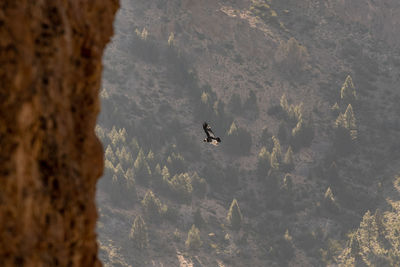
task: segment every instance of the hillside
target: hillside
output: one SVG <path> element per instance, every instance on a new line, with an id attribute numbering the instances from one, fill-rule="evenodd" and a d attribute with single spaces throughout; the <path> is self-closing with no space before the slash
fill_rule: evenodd
<path id="1" fill-rule="evenodd" d="M 105 266 L 322 266 L 332 264 L 360 264 L 366 258 L 345 252 L 354 235 L 367 214 L 392 210 L 387 199 L 395 200 L 400 196 L 392 184 L 399 173 L 400 140 L 399 101 L 400 60 L 397 19 L 400 7 L 394 0 L 378 4 L 372 1 L 264 0 L 206 1 L 184 0 L 162 1 L 124 0 L 114 23 L 115 35 L 103 58 L 102 110 L 96 131 L 105 148 L 105 173 L 98 185 L 97 198 L 100 216 L 98 226 L 100 256 Z M 217 148 L 203 143 L 204 133 L 201 127 L 203 120 L 208 122 L 223 141 Z M 395 266 L 396 251 L 386 257 L 383 266 Z"/>

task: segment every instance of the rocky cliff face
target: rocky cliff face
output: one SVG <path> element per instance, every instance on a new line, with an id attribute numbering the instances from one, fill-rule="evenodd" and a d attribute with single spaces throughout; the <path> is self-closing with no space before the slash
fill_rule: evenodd
<path id="1" fill-rule="evenodd" d="M 103 167 L 102 147 L 94 132 L 99 106 L 98 96 L 102 66 L 101 62 L 102 52 L 112 33 L 112 23 L 118 4 L 118 0 L 86 1 L 79 0 L 63 1 L 19 1 L 8 0 L 0 2 L 0 148 L 0 266 L 98 266 L 95 224 L 97 216 L 94 199 L 96 181 L 102 173 Z"/>

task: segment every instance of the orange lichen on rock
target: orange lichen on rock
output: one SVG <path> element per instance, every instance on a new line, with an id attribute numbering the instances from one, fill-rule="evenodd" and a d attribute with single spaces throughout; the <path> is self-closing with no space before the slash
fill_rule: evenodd
<path id="1" fill-rule="evenodd" d="M 94 132 L 97 116 L 99 112 L 99 93 L 102 65 L 102 53 L 113 32 L 112 24 L 119 0 L 80 1 L 42 0 L 37 1 L 19 0 L 5 0 L 0 2 L 0 266 L 101 266 L 98 259 L 95 227 L 97 216 L 95 204 L 95 190 L 97 179 L 101 176 L 103 169 L 102 147 Z"/>

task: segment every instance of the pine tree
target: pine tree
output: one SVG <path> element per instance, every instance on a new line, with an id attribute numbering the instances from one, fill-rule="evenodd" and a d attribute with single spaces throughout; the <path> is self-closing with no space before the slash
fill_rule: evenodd
<path id="1" fill-rule="evenodd" d="M 169 168 L 170 172 L 174 174 L 179 173 L 181 173 L 185 171 L 185 161 L 182 155 L 178 153 L 173 152 L 169 157 L 168 155 L 167 161 Z"/>
<path id="2" fill-rule="evenodd" d="M 154 194 L 151 190 L 148 190 L 145 195 L 141 203 L 144 208 L 145 213 L 148 219 L 152 221 L 158 221 L 162 212 L 163 207 L 160 201 Z"/>
<path id="3" fill-rule="evenodd" d="M 293 199 L 293 185 L 292 178 L 290 174 L 286 174 L 283 180 L 283 182 L 281 188 L 281 192 L 283 203 L 283 210 L 287 212 L 291 212 L 294 210 Z"/>
<path id="4" fill-rule="evenodd" d="M 170 181 L 169 184 L 170 189 L 179 200 L 186 201 L 190 201 L 191 199 L 193 188 L 192 186 L 190 177 L 188 173 L 183 173 L 175 175 L 174 176 Z"/>
<path id="5" fill-rule="evenodd" d="M 143 219 L 139 214 L 135 219 L 133 224 L 131 230 L 129 237 L 133 241 L 135 246 L 139 249 L 145 249 L 148 245 L 148 237 L 147 228 L 146 224 Z"/>
<path id="6" fill-rule="evenodd" d="M 274 144 L 273 147 L 272 154 L 276 154 L 275 155 L 279 164 L 280 160 L 281 162 L 282 155 L 281 146 L 279 140 L 274 136 L 272 136 L 273 144 Z M 272 167 L 272 164 L 271 165 Z"/>
<path id="7" fill-rule="evenodd" d="M 243 218 L 238 204 L 236 199 L 233 199 L 228 212 L 227 219 L 231 226 L 233 230 L 239 230 L 241 226 Z"/>
<path id="8" fill-rule="evenodd" d="M 137 157 L 137 155 L 140 149 L 139 145 L 136 139 L 137 138 L 132 138 L 131 142 L 130 143 L 130 148 L 132 152 L 133 157 Z"/>
<path id="9" fill-rule="evenodd" d="M 146 158 L 147 162 L 149 165 L 150 169 L 153 169 L 154 167 L 155 161 L 154 154 L 151 149 L 150 149 L 148 153 Z"/>
<path id="10" fill-rule="evenodd" d="M 171 32 L 168 39 L 168 44 L 170 47 L 174 46 L 175 41 L 174 37 L 174 33 L 172 32 Z"/>
<path id="11" fill-rule="evenodd" d="M 337 213 L 339 211 L 339 207 L 334 196 L 332 191 L 330 187 L 329 186 L 326 192 L 325 191 L 324 200 L 324 204 L 327 210 L 331 212 Z"/>
<path id="12" fill-rule="evenodd" d="M 350 131 L 350 135 L 352 139 L 353 140 L 357 138 L 357 130 L 356 121 L 352 106 L 353 105 L 349 104 L 348 105 L 344 114 L 343 117 L 345 121 L 345 127 Z"/>
<path id="13" fill-rule="evenodd" d="M 257 98 L 255 93 L 252 89 L 251 91 L 250 89 L 249 96 L 243 106 L 245 112 L 248 113 L 250 112 L 251 113 L 249 114 L 254 116 L 253 119 L 258 117 L 259 113 L 258 105 L 257 102 Z"/>
<path id="14" fill-rule="evenodd" d="M 108 145 L 105 152 L 105 158 L 114 164 L 116 164 L 116 157 L 110 145 Z"/>
<path id="15" fill-rule="evenodd" d="M 271 150 L 273 146 L 273 143 L 271 138 L 272 136 L 269 132 L 267 127 L 264 127 L 262 131 L 261 138 L 260 136 L 260 141 L 261 145 L 265 146 L 267 150 Z"/>
<path id="16" fill-rule="evenodd" d="M 271 168 L 271 157 L 270 153 L 265 146 L 263 147 L 262 147 L 260 152 L 258 156 L 257 167 L 257 174 L 259 178 L 265 178 Z"/>
<path id="17" fill-rule="evenodd" d="M 285 152 L 284 161 L 283 161 L 286 171 L 290 171 L 293 170 L 294 166 L 293 152 L 291 146 L 289 146 L 286 153 Z"/>
<path id="18" fill-rule="evenodd" d="M 271 167 L 274 171 L 278 171 L 280 166 L 277 154 L 278 154 L 276 150 L 273 150 L 270 157 L 270 165 Z"/>
<path id="19" fill-rule="evenodd" d="M 196 173 L 198 172 L 194 172 L 191 178 L 193 188 L 193 192 L 200 198 L 203 198 L 205 195 L 207 191 L 207 184 L 204 178 L 198 177 L 200 176 Z"/>
<path id="20" fill-rule="evenodd" d="M 335 102 L 335 103 L 331 108 L 332 114 L 335 118 L 336 117 L 338 116 L 340 112 L 340 108 L 337 102 Z"/>
<path id="21" fill-rule="evenodd" d="M 134 163 L 134 165 L 135 179 L 139 182 L 141 182 L 147 184 L 148 180 L 149 179 L 151 175 L 151 171 L 149 166 L 147 162 L 144 154 L 142 149 L 141 148 L 136 159 Z"/>
<path id="22" fill-rule="evenodd" d="M 356 93 L 354 85 L 352 79 L 350 75 L 348 75 L 345 80 L 345 81 L 342 86 L 341 91 L 341 98 L 346 104 L 349 103 L 349 104 L 354 102 L 356 99 Z"/>
<path id="23" fill-rule="evenodd" d="M 289 106 L 288 101 L 286 95 L 287 94 L 283 94 L 281 97 L 280 101 L 280 105 L 283 110 L 284 111 L 286 112 L 284 113 L 288 113 L 289 111 Z"/>
<path id="24" fill-rule="evenodd" d="M 238 129 L 237 127 L 235 123 L 236 122 L 232 122 L 231 126 L 230 127 L 228 132 L 228 136 L 238 135 L 237 134 Z"/>
<path id="25" fill-rule="evenodd" d="M 168 182 L 170 178 L 170 175 L 169 170 L 167 166 L 164 166 L 161 173 L 162 174 L 162 178 L 164 182 Z"/>
<path id="26" fill-rule="evenodd" d="M 198 228 L 193 224 L 190 230 L 189 230 L 187 239 L 185 243 L 185 244 L 188 249 L 195 250 L 201 247 L 202 243 L 200 236 L 200 232 Z"/>
<path id="27" fill-rule="evenodd" d="M 252 144 L 252 140 L 251 136 L 249 132 L 242 128 L 238 128 L 235 123 L 233 121 L 227 133 L 225 140 L 226 145 L 224 147 L 228 153 L 237 154 L 237 155 L 241 155 L 249 153 Z"/>

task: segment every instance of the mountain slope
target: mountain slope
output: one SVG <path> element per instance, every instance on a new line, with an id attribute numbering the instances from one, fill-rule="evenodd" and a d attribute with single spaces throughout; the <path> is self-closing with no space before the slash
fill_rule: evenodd
<path id="1" fill-rule="evenodd" d="M 391 182 L 398 169 L 399 128 L 397 101 L 399 93 L 396 87 L 399 77 L 399 54 L 395 51 L 396 40 L 386 41 L 387 35 L 378 35 L 372 21 L 363 21 L 342 12 L 344 8 L 355 8 L 359 3 L 339 5 L 316 1 L 140 1 L 123 1 L 115 25 L 116 34 L 104 57 L 103 108 L 98 130 L 106 149 L 106 173 L 99 185 L 98 199 L 100 208 L 99 238 L 105 264 L 173 266 L 185 261 L 206 266 L 260 266 L 265 265 L 318 266 L 335 262 L 347 239 L 346 234 L 354 230 L 367 210 L 386 208 L 385 195 L 395 196 Z M 137 249 L 133 240 L 128 238 L 134 219 L 143 214 L 149 237 L 146 251 Z M 238 231 L 232 229 L 226 217 L 233 198 L 237 200 L 243 215 L 242 228 Z M 204 136 L 201 125 L 203 121 L 208 121 L 222 140 L 221 146 L 215 148 L 202 143 Z M 201 247 L 194 251 L 186 249 L 185 242 L 193 223 L 200 228 Z M 385 8 L 371 4 L 376 17 L 384 20 Z M 153 213 L 145 200 L 148 190 L 154 191 Z M 383 25 L 396 24 L 391 15 Z M 196 213 L 204 218 L 203 226 L 198 225 L 201 221 Z"/>

